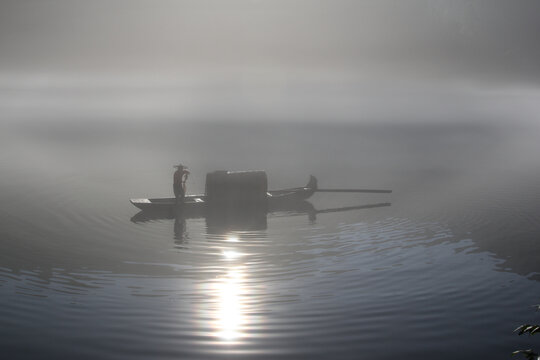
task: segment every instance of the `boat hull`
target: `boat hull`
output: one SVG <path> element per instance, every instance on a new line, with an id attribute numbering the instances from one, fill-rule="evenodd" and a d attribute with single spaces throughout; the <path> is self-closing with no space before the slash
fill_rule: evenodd
<path id="1" fill-rule="evenodd" d="M 209 205 L 204 196 L 185 197 L 183 202 L 177 203 L 175 198 L 152 198 L 148 199 L 144 198 L 138 199 L 131 199 L 130 201 L 133 205 L 142 210 L 169 210 L 179 208 L 187 210 L 204 209 Z M 270 208 L 284 204 L 292 203 L 302 201 L 310 197 L 311 195 L 309 190 L 301 191 L 273 194 L 269 193 L 267 197 L 267 203 Z"/>
<path id="2" fill-rule="evenodd" d="M 155 210 L 164 209 L 162 210 L 173 209 L 178 207 L 187 208 L 204 208 L 206 204 L 205 196 L 186 196 L 183 202 L 179 202 L 177 203 L 175 198 L 152 198 L 148 199 L 144 198 L 136 199 L 130 199 L 130 201 L 133 205 L 142 210 Z"/>

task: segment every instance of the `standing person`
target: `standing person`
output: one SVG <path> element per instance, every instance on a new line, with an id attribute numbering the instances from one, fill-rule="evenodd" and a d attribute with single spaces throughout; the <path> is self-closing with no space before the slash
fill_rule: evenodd
<path id="1" fill-rule="evenodd" d="M 174 174 L 173 179 L 173 187 L 174 193 L 176 200 L 176 204 L 178 204 L 179 198 L 182 203 L 185 197 L 186 189 L 185 183 L 190 173 L 187 169 L 187 167 L 181 164 L 178 165 L 174 167 L 178 168 L 177 169 Z"/>

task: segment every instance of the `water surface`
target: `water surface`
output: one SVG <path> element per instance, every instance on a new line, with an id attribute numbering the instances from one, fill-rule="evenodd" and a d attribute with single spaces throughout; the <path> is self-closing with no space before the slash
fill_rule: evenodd
<path id="1" fill-rule="evenodd" d="M 102 358 L 106 359 L 161 358 L 327 358 L 414 359 L 435 356 L 440 359 L 506 359 L 514 349 L 530 347 L 530 340 L 511 333 L 522 322 L 536 321 L 532 305 L 538 302 L 540 271 L 538 236 L 540 229 L 540 200 L 537 128 L 481 124 L 380 126 L 266 125 L 144 123 L 46 122 L 2 124 L 0 235 L 0 347 L 13 358 Z M 219 169 L 266 169 L 271 189 L 305 185 L 310 174 L 317 176 L 321 187 L 392 188 L 393 194 L 317 194 L 309 200 L 318 214 L 295 211 L 270 213 L 255 226 L 198 218 L 164 217 L 141 219 L 128 198 L 171 196 L 172 165 L 180 161 L 191 166 L 188 193 L 204 192 L 205 173 Z M 323 210 L 366 205 L 391 202 L 391 206 L 328 212 Z"/>

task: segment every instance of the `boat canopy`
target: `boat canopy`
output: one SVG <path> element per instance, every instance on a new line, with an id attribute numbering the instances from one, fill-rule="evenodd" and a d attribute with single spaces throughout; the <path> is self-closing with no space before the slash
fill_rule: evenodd
<path id="1" fill-rule="evenodd" d="M 268 189 L 267 180 L 267 176 L 265 171 L 215 171 L 207 174 L 206 181 L 205 193 L 208 203 L 213 207 L 236 209 L 266 209 L 267 203 L 267 193 Z"/>

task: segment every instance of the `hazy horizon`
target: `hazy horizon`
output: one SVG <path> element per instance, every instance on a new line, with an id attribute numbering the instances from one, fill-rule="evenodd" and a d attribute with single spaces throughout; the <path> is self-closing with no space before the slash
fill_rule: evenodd
<path id="1" fill-rule="evenodd" d="M 83 112 L 90 118 L 152 121 L 156 119 L 245 121 L 386 122 L 508 121 L 516 118 L 537 121 L 540 78 L 540 48 L 538 44 L 540 3 L 536 1 L 386 1 L 154 1 L 4 1 L 0 3 L 0 119 L 57 118 L 75 119 Z"/>

